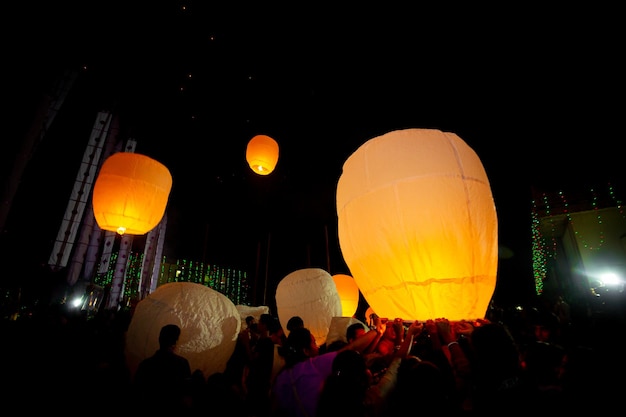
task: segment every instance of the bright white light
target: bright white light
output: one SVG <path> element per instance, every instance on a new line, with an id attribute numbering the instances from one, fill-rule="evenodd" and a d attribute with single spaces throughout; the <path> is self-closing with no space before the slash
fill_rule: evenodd
<path id="1" fill-rule="evenodd" d="M 601 280 L 604 285 L 611 286 L 615 286 L 621 284 L 622 282 L 619 276 L 615 273 L 605 273 L 601 275 L 600 275 L 599 279 Z"/>
<path id="2" fill-rule="evenodd" d="M 73 307 L 77 308 L 81 306 L 82 304 L 82 297 L 76 297 L 78 298 L 73 299 L 72 303 L 71 303 Z"/>

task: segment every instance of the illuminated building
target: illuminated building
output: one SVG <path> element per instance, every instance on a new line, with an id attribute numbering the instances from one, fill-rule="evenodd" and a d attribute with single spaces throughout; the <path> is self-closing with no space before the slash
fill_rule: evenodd
<path id="1" fill-rule="evenodd" d="M 623 296 L 626 279 L 626 214 L 622 199 L 611 184 L 605 187 L 597 187 L 586 190 L 535 193 L 532 210 L 532 235 L 533 267 L 536 294 L 562 295 L 569 299 L 577 299 L 587 304 L 603 306 L 607 300 Z"/>

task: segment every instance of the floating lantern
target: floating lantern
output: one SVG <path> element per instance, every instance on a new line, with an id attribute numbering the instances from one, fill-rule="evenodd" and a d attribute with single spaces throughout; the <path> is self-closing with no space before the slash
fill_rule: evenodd
<path id="1" fill-rule="evenodd" d="M 332 277 L 337 289 L 341 301 L 342 309 L 342 316 L 351 317 L 356 313 L 359 301 L 359 289 L 354 279 L 350 275 L 342 274 L 334 274 Z"/>
<path id="2" fill-rule="evenodd" d="M 367 141 L 346 160 L 337 187 L 338 236 L 342 254 L 362 294 L 374 311 L 381 317 L 420 320 L 444 318 L 454 321 L 484 318 L 496 285 L 498 250 L 496 210 L 486 172 L 476 153 L 456 134 L 428 129 L 405 129 L 391 132 Z"/>
<path id="3" fill-rule="evenodd" d="M 137 303 L 126 333 L 125 355 L 130 371 L 134 375 L 140 361 L 154 354 L 159 347 L 158 338 L 161 327 L 167 324 L 176 324 L 182 329 L 176 348 L 177 353 L 189 360 L 192 371 L 199 368 L 206 378 L 216 372 L 223 372 L 229 359 L 233 352 L 241 325 L 240 312 L 231 300 L 217 291 L 200 284 L 188 282 L 172 282 L 160 286 L 148 296 Z"/>
<path id="4" fill-rule="evenodd" d="M 257 135 L 252 138 L 247 145 L 246 154 L 246 159 L 251 169 L 256 173 L 263 176 L 268 175 L 274 170 L 278 161 L 279 153 L 278 143 L 271 137 L 264 135 Z"/>
<path id="5" fill-rule="evenodd" d="M 278 317 L 287 335 L 286 324 L 291 317 L 299 316 L 303 319 L 305 327 L 310 330 L 319 346 L 325 343 L 332 317 L 341 316 L 342 312 L 341 301 L 335 285 L 331 275 L 323 269 L 315 268 L 305 268 L 293 272 L 287 275 L 278 283 L 275 296 Z"/>
<path id="6" fill-rule="evenodd" d="M 118 152 L 107 158 L 102 165 L 93 189 L 93 208 L 96 221 L 99 227 L 104 230 L 117 232 L 121 235 L 125 233 L 136 235 L 142 235 L 152 230 L 161 220 L 165 212 L 172 183 L 172 178 L 168 169 L 161 163 L 144 155 L 130 152 Z"/>

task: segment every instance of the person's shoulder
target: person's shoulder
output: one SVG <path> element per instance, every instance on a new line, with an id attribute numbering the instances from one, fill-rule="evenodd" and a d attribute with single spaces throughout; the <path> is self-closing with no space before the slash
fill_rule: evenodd
<path id="1" fill-rule="evenodd" d="M 312 362 L 316 364 L 324 363 L 325 364 L 332 364 L 332 363 L 336 357 L 338 355 L 339 351 L 331 351 L 311 358 Z"/>
<path id="2" fill-rule="evenodd" d="M 174 360 L 181 364 L 186 365 L 184 364 L 188 365 L 190 364 L 189 360 L 185 357 L 181 355 L 177 354 L 174 354 L 172 357 Z"/>
<path id="3" fill-rule="evenodd" d="M 159 368 L 157 359 L 155 356 L 151 356 L 145 358 L 139 362 L 135 374 L 135 380 L 140 381 L 146 381 L 150 379 L 152 375 L 156 372 L 157 368 Z"/>
<path id="4" fill-rule="evenodd" d="M 337 350 L 330 350 L 332 351 L 328 351 L 313 358 L 321 358 L 326 359 L 333 358 L 341 351 Z"/>
<path id="5" fill-rule="evenodd" d="M 153 366 L 153 365 L 157 360 L 156 354 L 145 358 L 140 361 L 138 366 L 139 368 L 143 368 Z"/>

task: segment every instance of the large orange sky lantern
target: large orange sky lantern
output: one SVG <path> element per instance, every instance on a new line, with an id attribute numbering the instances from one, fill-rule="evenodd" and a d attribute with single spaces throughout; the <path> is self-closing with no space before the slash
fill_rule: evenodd
<path id="1" fill-rule="evenodd" d="M 453 321 L 484 318 L 496 285 L 498 245 L 498 224 L 494 201 L 486 172 L 477 154 L 456 134 L 433 129 L 405 129 L 390 132 L 367 141 L 346 160 L 337 187 L 338 234 L 341 251 L 353 277 L 367 302 L 380 317 L 426 320 L 444 317 Z"/>
<path id="2" fill-rule="evenodd" d="M 172 185 L 172 177 L 168 169 L 161 163 L 147 156 L 141 154 L 128 152 L 118 152 L 107 158 L 102 165 L 93 189 L 93 208 L 96 221 L 101 229 L 124 234 L 142 235 L 150 231 L 159 224 L 165 212 Z"/>
<path id="3" fill-rule="evenodd" d="M 255 135 L 248 143 L 246 150 L 246 159 L 251 169 L 258 175 L 269 175 L 275 169 L 279 156 L 279 147 L 277 142 L 272 138 L 266 135 Z"/>
<path id="4" fill-rule="evenodd" d="M 355 281 L 352 276 L 345 274 L 334 274 L 332 277 L 337 289 L 341 301 L 342 309 L 342 316 L 351 317 L 356 313 L 359 301 L 359 290 Z"/>

